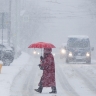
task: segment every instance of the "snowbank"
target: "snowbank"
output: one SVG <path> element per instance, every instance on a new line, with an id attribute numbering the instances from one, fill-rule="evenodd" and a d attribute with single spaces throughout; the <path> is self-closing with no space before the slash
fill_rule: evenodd
<path id="1" fill-rule="evenodd" d="M 14 78 L 20 71 L 21 69 L 22 71 L 22 67 L 23 68 L 25 64 L 27 64 L 28 61 L 30 56 L 26 53 L 22 52 L 21 56 L 19 58 L 15 59 L 13 63 L 12 62 L 10 66 L 3 66 L 1 71 L 0 78 L 0 96 L 9 96 L 10 87 Z"/>

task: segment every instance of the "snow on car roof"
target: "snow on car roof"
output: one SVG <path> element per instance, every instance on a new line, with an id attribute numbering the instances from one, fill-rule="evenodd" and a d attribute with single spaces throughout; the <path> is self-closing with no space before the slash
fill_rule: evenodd
<path id="1" fill-rule="evenodd" d="M 8 41 L 7 40 L 3 40 L 3 44 L 6 45 L 8 45 Z M 10 42 L 10 46 L 13 46 L 13 44 L 11 40 Z M 2 40 L 0 40 L 0 44 L 2 44 Z"/>
<path id="2" fill-rule="evenodd" d="M 71 35 L 67 37 L 70 38 L 77 38 L 84 39 L 88 39 L 89 37 L 85 35 Z"/>
<path id="3" fill-rule="evenodd" d="M 3 40 L 3 43 L 8 43 L 8 40 Z M 2 43 L 2 40 L 0 38 L 0 43 Z M 12 41 L 9 42 L 12 43 Z"/>

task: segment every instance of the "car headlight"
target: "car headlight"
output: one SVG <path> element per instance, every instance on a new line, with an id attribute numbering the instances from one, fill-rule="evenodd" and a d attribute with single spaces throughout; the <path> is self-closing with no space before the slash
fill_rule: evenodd
<path id="1" fill-rule="evenodd" d="M 53 53 L 53 56 L 55 56 L 55 53 Z"/>
<path id="2" fill-rule="evenodd" d="M 41 53 L 38 52 L 37 54 L 39 55 Z"/>
<path id="3" fill-rule="evenodd" d="M 90 53 L 87 52 L 86 55 L 88 58 L 90 55 Z"/>
<path id="4" fill-rule="evenodd" d="M 63 48 L 61 51 L 62 54 L 65 54 L 66 52 L 65 48 L 64 50 Z"/>
<path id="5" fill-rule="evenodd" d="M 36 51 L 33 51 L 33 54 L 36 54 Z"/>
<path id="6" fill-rule="evenodd" d="M 69 57 L 72 57 L 73 56 L 71 51 L 70 53 L 69 51 Z"/>

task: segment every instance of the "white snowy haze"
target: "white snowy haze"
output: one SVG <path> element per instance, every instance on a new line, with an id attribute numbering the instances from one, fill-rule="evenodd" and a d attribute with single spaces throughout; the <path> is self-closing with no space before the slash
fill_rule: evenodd
<path id="1" fill-rule="evenodd" d="M 19 57 L 14 59 L 14 61 L 9 65 L 11 66 L 3 66 L 2 69 L 0 76 L 0 96 L 36 96 L 40 95 L 45 96 L 56 96 L 47 94 L 50 90 L 46 91 L 46 87 L 43 92 L 45 94 L 39 94 L 34 92 L 34 89 L 37 88 L 41 75 L 42 70 L 39 70 L 38 65 L 40 63 L 40 59 L 41 58 L 33 56 L 31 51 L 35 49 L 28 48 L 29 45 L 36 42 L 49 42 L 55 45 L 57 47 L 53 49 L 53 52 L 56 48 L 58 50 L 62 44 L 67 42 L 67 37 L 70 35 L 85 35 L 89 36 L 91 45 L 91 47 L 94 47 L 94 51 L 92 51 L 92 63 L 90 64 L 77 64 L 79 63 L 73 64 L 67 64 L 68 62 L 63 61 L 66 59 L 60 59 L 60 56 L 55 58 L 56 66 L 56 81 L 57 85 L 56 86 L 58 90 L 58 96 L 96 96 L 96 0 L 0 0 L 0 26 L 1 26 L 2 18 L 1 13 L 7 13 L 12 15 L 9 15 L 10 19 L 9 22 L 5 21 L 5 24 L 10 25 L 11 23 L 11 30 L 10 32 L 8 28 L 1 29 L 1 27 L 0 28 L 0 40 L 2 40 L 2 31 L 3 33 L 3 39 L 5 40 L 9 40 L 9 35 L 10 37 L 10 41 L 14 43 L 13 44 L 15 48 L 19 48 L 20 55 Z"/>
<path id="2" fill-rule="evenodd" d="M 66 42 L 68 34 L 69 35 L 88 35 L 90 38 L 92 46 L 95 47 L 95 41 L 96 35 L 95 37 L 96 31 L 96 8 L 96 4 L 95 0 L 54 0 L 11 0 L 11 35 L 12 35 L 11 37 L 14 42 L 24 50 L 28 50 L 29 43 L 30 44 L 39 41 L 45 41 L 50 42 L 57 46 L 59 46 L 64 42 Z M 0 12 L 4 11 L 8 12 L 9 7 L 9 3 L 8 0 L 0 0 Z"/>
<path id="3" fill-rule="evenodd" d="M 63 43 L 61 42 L 66 42 L 68 34 L 69 35 L 88 35 L 90 38 L 92 46 L 94 45 L 95 47 L 95 41 L 96 21 L 96 10 L 95 6 L 96 4 L 95 0 L 55 0 L 11 0 L 11 21 L 12 19 L 11 28 L 12 38 L 23 50 L 27 50 L 28 45 L 35 42 L 39 41 L 43 41 L 52 42 L 54 45 L 59 46 Z M 1 7 L 2 7 L 8 11 L 8 5 L 10 5 L 6 3 L 9 3 L 8 0 L 0 0 L 1 4 L 0 8 L 1 8 L 0 10 L 4 10 Z M 16 40 L 13 39 L 15 38 Z"/>
<path id="4" fill-rule="evenodd" d="M 39 41 L 52 42 L 54 45 L 59 46 L 63 43 L 61 42 L 66 42 L 68 34 L 69 35 L 88 35 L 90 38 L 92 46 L 95 46 L 95 41 L 96 35 L 95 37 L 96 31 L 96 8 L 96 4 L 95 0 L 11 0 L 12 12 L 12 33 L 14 38 L 17 38 L 17 42 L 20 47 L 24 50 L 29 50 L 26 48 L 30 45 L 29 44 Z M 15 33 L 15 37 L 14 35 Z M 7 1 L 9 0 L 6 0 Z"/>

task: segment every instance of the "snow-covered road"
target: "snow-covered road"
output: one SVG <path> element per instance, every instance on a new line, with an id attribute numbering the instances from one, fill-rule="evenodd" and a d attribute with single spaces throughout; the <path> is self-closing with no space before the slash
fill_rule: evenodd
<path id="1" fill-rule="evenodd" d="M 57 91 L 58 91 L 57 96 L 96 96 L 96 64 L 66 64 L 63 60 L 59 59 L 57 59 L 55 60 L 56 64 L 56 75 Z M 51 88 L 44 88 L 42 93 L 40 94 L 35 92 L 34 89 L 38 87 L 38 83 L 42 74 L 42 72 L 37 65 L 38 65 L 39 59 L 37 58 L 33 60 L 32 61 L 32 57 L 30 57 L 29 63 L 24 68 L 15 78 L 11 87 L 11 95 L 9 96 L 40 96 L 38 95 L 47 96 L 55 96 L 48 93 L 51 91 Z"/>
<path id="2" fill-rule="evenodd" d="M 62 73 L 62 79 L 60 79 L 60 82 L 63 78 L 63 83 L 60 85 L 63 85 L 63 87 L 66 93 L 70 95 L 67 96 L 95 96 L 96 94 L 96 90 L 95 92 L 96 88 L 96 73 L 95 68 L 96 70 L 96 66 L 95 64 L 89 65 L 91 64 L 66 64 L 62 63 L 57 67 L 60 68 L 61 72 L 59 73 Z M 66 88 L 66 89 L 64 88 L 65 86 Z"/>
<path id="3" fill-rule="evenodd" d="M 11 96 L 32 96 L 33 94 L 33 88 L 35 81 L 34 82 L 37 71 L 38 67 L 37 66 L 38 63 L 35 62 L 38 61 L 34 59 L 34 61 L 32 57 L 31 56 L 28 62 L 29 63 L 25 65 L 25 66 L 14 79 L 13 83 L 11 87 L 11 91 L 10 89 L 11 93 Z"/>

